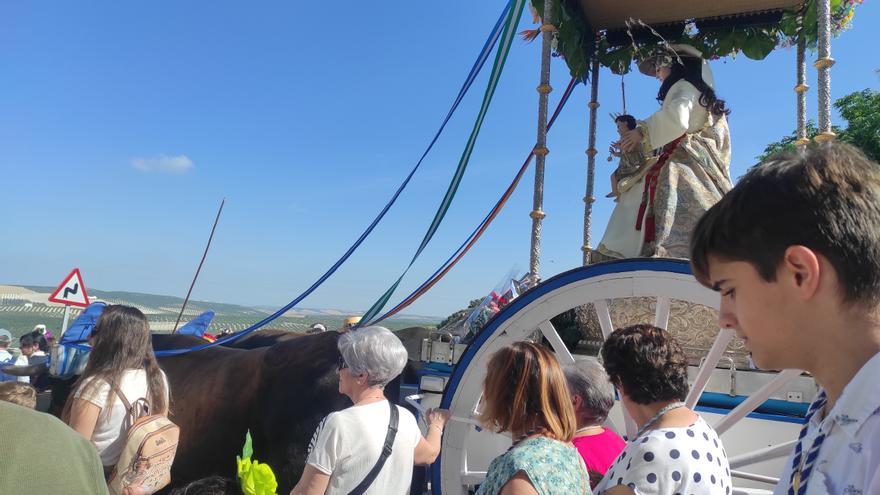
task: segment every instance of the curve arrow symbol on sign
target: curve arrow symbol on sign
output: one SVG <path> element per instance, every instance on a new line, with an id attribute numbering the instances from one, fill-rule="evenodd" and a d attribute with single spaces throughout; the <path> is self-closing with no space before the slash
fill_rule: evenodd
<path id="1" fill-rule="evenodd" d="M 64 289 L 64 293 L 62 297 L 63 299 L 67 299 L 70 293 L 71 294 L 77 294 L 78 292 L 79 286 L 76 282 L 72 288 L 67 287 Z"/>

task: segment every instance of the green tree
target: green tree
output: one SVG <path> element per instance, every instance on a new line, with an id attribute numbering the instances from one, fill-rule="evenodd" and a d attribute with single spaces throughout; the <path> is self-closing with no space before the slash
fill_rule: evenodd
<path id="1" fill-rule="evenodd" d="M 834 106 L 848 124 L 845 128 L 833 127 L 833 131 L 838 135 L 837 140 L 851 144 L 859 148 L 870 158 L 875 161 L 880 161 L 880 91 L 866 89 L 845 96 L 835 101 Z M 778 141 L 769 144 L 757 160 L 763 161 L 770 156 L 780 151 L 794 148 L 796 139 L 796 131 Z M 807 135 L 811 140 L 818 132 L 814 121 L 808 121 L 807 126 Z"/>

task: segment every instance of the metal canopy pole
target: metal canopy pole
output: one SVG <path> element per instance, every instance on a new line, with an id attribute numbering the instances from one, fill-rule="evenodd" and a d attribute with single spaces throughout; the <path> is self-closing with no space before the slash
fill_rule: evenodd
<path id="1" fill-rule="evenodd" d="M 818 58 L 813 66 L 818 70 L 817 88 L 818 98 L 818 113 L 819 133 L 815 138 L 816 142 L 830 141 L 836 137 L 831 128 L 830 68 L 835 62 L 830 53 L 831 24 L 830 19 L 830 0 L 817 0 L 818 31 Z"/>
<path id="2" fill-rule="evenodd" d="M 552 23 L 552 14 L 553 4 L 552 0 L 544 0 L 543 22 L 541 28 L 542 40 L 540 84 L 537 88 L 539 96 L 537 138 L 534 153 L 536 157 L 533 208 L 530 214 L 532 221 L 529 271 L 534 277 L 539 277 L 540 251 L 540 240 L 542 221 L 545 216 L 543 209 L 543 195 L 545 160 L 549 151 L 546 145 L 547 124 L 548 116 L 548 96 L 552 89 L 550 85 L 550 65 L 552 41 L 556 28 Z"/>
<path id="3" fill-rule="evenodd" d="M 583 244 L 581 248 L 583 252 L 583 264 L 586 265 L 590 264 L 591 250 L 590 244 L 591 238 L 591 218 L 593 203 L 595 202 L 594 191 L 595 159 L 597 153 L 596 144 L 597 110 L 599 106 L 598 97 L 599 63 L 598 58 L 594 55 L 591 67 L 591 99 L 588 105 L 590 110 L 589 121 L 589 127 L 588 148 L 586 152 L 588 158 L 587 165 L 587 172 L 586 191 L 583 200 L 585 204 L 584 217 L 584 236 Z"/>
<path id="4" fill-rule="evenodd" d="M 806 83 L 806 63 L 805 59 L 806 41 L 801 32 L 797 44 L 797 84 L 794 89 L 797 94 L 797 139 L 795 144 L 799 146 L 806 145 L 810 141 L 807 135 L 806 124 L 807 120 L 806 105 L 807 104 L 806 93 L 810 87 Z M 799 21 L 802 22 L 802 15 Z"/>

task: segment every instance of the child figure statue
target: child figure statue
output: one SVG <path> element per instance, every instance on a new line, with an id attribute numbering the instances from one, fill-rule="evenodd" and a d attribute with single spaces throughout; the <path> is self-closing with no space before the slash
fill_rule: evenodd
<path id="1" fill-rule="evenodd" d="M 608 157 L 608 161 L 612 161 L 612 157 L 617 157 L 620 159 L 618 167 L 610 176 L 611 184 L 611 191 L 606 197 L 610 198 L 619 196 L 619 182 L 636 174 L 644 163 L 646 159 L 646 155 L 640 147 L 633 151 L 629 152 L 623 151 L 620 146 L 620 141 L 613 142 L 609 149 L 611 156 Z M 632 115 L 624 114 L 616 117 L 615 122 L 617 127 L 618 133 L 622 138 L 627 131 L 635 129 L 637 125 L 635 118 Z"/>

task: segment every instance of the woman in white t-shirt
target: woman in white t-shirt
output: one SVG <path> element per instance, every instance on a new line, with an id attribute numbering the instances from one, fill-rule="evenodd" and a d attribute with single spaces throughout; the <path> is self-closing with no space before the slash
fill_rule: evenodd
<path id="1" fill-rule="evenodd" d="M 338 367 L 339 392 L 349 397 L 355 405 L 346 409 L 329 414 L 319 425 L 311 441 L 308 459 L 302 476 L 290 495 L 347 495 L 365 479 L 379 459 L 388 431 L 391 407 L 397 408 L 399 415 L 398 429 L 392 447 L 392 451 L 381 470 L 363 494 L 386 495 L 405 495 L 409 493 L 413 465 L 433 463 L 439 453 L 442 432 L 449 415 L 448 411 L 432 410 L 427 413 L 428 435 L 423 437 L 412 414 L 404 408 L 389 403 L 384 394 L 384 386 L 401 373 L 407 361 L 407 352 L 398 337 L 385 328 L 375 326 L 351 331 L 340 336 L 338 346 L 341 354 Z"/>
<path id="2" fill-rule="evenodd" d="M 137 308 L 120 305 L 110 305 L 104 309 L 89 337 L 92 347 L 85 370 L 74 386 L 74 392 L 66 404 L 62 417 L 71 427 L 94 444 L 107 473 L 116 465 L 126 439 L 128 411 L 119 397 L 120 392 L 133 407 L 138 407 L 137 400 L 144 399 L 151 414 L 167 414 L 169 402 L 167 381 L 154 356 L 149 326 L 146 317 Z"/>

